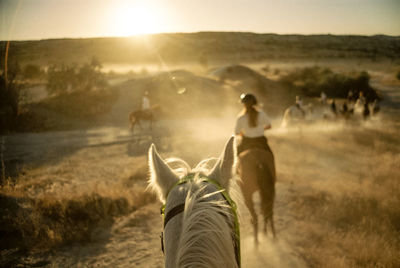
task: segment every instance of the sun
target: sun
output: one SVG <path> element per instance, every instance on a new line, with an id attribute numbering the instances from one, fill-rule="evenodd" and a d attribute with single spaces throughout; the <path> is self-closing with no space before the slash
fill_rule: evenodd
<path id="1" fill-rule="evenodd" d="M 158 7 L 154 6 L 149 3 L 130 3 L 128 2 L 123 5 L 116 7 L 112 15 L 110 24 L 112 33 L 112 35 L 119 36 L 128 36 L 148 34 L 157 33 L 162 31 L 162 14 Z"/>

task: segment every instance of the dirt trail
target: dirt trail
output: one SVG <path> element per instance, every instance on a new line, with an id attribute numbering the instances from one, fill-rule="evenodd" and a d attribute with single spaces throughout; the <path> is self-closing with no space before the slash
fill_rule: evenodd
<path id="1" fill-rule="evenodd" d="M 269 234 L 265 235 L 260 229 L 259 234 L 260 243 L 257 247 L 254 243 L 254 239 L 252 226 L 250 222 L 250 215 L 246 207 L 241 203 L 239 207 L 241 215 L 241 232 L 242 254 L 242 267 L 288 267 L 299 267 L 297 268 L 307 267 L 300 253 L 296 251 L 293 245 L 293 239 L 287 231 L 289 229 L 294 229 L 295 223 L 286 205 L 287 204 L 288 192 L 287 186 L 279 182 L 276 187 L 276 198 L 274 208 L 274 220 L 277 234 L 275 240 L 272 236 L 269 228 Z M 259 208 L 259 198 L 257 195 L 255 199 L 257 207 Z M 258 225 L 262 226 L 261 218 Z"/>

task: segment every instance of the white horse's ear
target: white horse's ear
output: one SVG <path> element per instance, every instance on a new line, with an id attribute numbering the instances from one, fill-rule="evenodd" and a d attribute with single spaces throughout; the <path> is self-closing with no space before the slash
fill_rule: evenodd
<path id="1" fill-rule="evenodd" d="M 151 144 L 149 151 L 149 161 L 150 177 L 149 186 L 156 190 L 158 193 L 159 197 L 162 202 L 166 201 L 167 194 L 173 186 L 179 179 L 178 175 L 174 173 L 170 167 L 163 160 L 158 153 L 154 144 Z"/>
<path id="2" fill-rule="evenodd" d="M 220 157 L 208 176 L 209 178 L 214 180 L 218 182 L 223 188 L 228 189 L 229 187 L 229 181 L 232 177 L 232 172 L 233 166 L 235 162 L 235 153 L 234 136 L 232 136 L 228 141 L 225 146 L 225 148 Z"/>

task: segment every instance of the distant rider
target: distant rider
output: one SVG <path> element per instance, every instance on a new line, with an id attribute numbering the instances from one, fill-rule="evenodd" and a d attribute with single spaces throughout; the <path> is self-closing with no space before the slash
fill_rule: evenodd
<path id="1" fill-rule="evenodd" d="M 150 103 L 148 91 L 145 91 L 143 96 L 142 99 L 142 111 L 148 111 L 150 108 Z"/>

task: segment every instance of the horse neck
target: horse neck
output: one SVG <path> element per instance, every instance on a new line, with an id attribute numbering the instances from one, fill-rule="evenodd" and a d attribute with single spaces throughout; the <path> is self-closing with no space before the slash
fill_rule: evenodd
<path id="1" fill-rule="evenodd" d="M 185 202 L 185 211 L 169 222 L 165 229 L 166 253 L 166 267 L 216 267 L 220 268 L 225 267 L 237 267 L 232 237 L 232 228 L 228 226 L 227 219 L 232 217 L 221 194 L 216 194 L 207 199 L 202 198 L 201 189 L 193 192 L 188 191 Z M 202 190 L 213 189 L 209 193 L 217 191 L 214 187 L 208 186 Z"/>

